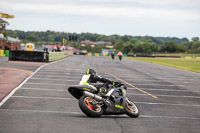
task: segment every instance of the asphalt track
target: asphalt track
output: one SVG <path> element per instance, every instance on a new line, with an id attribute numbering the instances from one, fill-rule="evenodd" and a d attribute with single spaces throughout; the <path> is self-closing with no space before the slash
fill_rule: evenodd
<path id="1" fill-rule="evenodd" d="M 158 65 L 130 60 L 124 60 L 120 61 L 116 59 L 114 61 L 107 57 L 73 56 L 60 61 L 49 64 L 43 67 L 30 77 L 24 84 L 17 88 L 15 93 L 0 107 L 0 133 L 132 133 L 134 132 L 143 133 L 199 133 L 200 129 L 200 74 Z M 120 80 L 126 83 L 128 88 L 128 97 L 137 104 L 140 110 L 140 114 L 139 118 L 131 118 L 125 115 L 117 116 L 103 116 L 100 118 L 89 118 L 80 111 L 77 100 L 70 95 L 67 90 L 68 86 L 78 84 L 81 77 L 85 72 L 87 68 L 92 68 L 96 70 L 99 75 L 115 80 Z"/>

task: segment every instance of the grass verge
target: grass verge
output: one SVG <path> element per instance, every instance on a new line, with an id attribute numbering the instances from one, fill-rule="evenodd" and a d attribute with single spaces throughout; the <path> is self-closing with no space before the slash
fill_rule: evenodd
<path id="1" fill-rule="evenodd" d="M 134 60 L 147 62 L 157 64 L 163 65 L 167 66 L 181 69 L 190 71 L 198 73 L 200 73 L 200 60 L 198 59 L 190 59 L 174 58 L 157 58 L 141 57 L 125 57 L 128 59 Z"/>

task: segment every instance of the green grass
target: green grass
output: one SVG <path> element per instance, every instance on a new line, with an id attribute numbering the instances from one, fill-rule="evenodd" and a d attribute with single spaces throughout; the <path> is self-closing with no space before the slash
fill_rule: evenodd
<path id="1" fill-rule="evenodd" d="M 179 53 L 170 53 L 166 54 L 158 54 L 158 56 L 193 56 L 200 57 L 200 54 L 193 54 Z"/>
<path id="2" fill-rule="evenodd" d="M 198 73 L 200 73 L 200 59 L 189 59 L 173 58 L 149 58 L 143 57 L 145 58 L 141 57 L 125 57 L 128 59 L 140 61 L 148 62 L 156 64 L 164 65 L 167 66 L 181 69 L 190 71 Z"/>

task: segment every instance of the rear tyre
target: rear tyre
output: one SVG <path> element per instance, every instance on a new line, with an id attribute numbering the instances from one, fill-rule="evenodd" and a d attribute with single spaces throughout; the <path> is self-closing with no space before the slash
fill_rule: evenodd
<path id="1" fill-rule="evenodd" d="M 126 100 L 126 114 L 131 117 L 136 118 L 139 116 L 139 111 L 136 105 L 132 102 L 128 100 Z"/>
<path id="2" fill-rule="evenodd" d="M 95 99 L 89 98 L 91 97 L 82 96 L 79 100 L 79 106 L 83 113 L 90 117 L 99 117 L 103 114 L 103 110 L 101 106 L 97 103 Z"/>

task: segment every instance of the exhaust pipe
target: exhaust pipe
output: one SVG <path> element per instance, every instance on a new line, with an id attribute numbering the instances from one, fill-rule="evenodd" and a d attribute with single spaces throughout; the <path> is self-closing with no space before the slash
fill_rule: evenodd
<path id="1" fill-rule="evenodd" d="M 102 101 L 103 99 L 103 98 L 95 94 L 91 93 L 87 91 L 83 91 L 83 95 L 84 95 L 88 97 L 90 97 L 98 101 Z"/>

